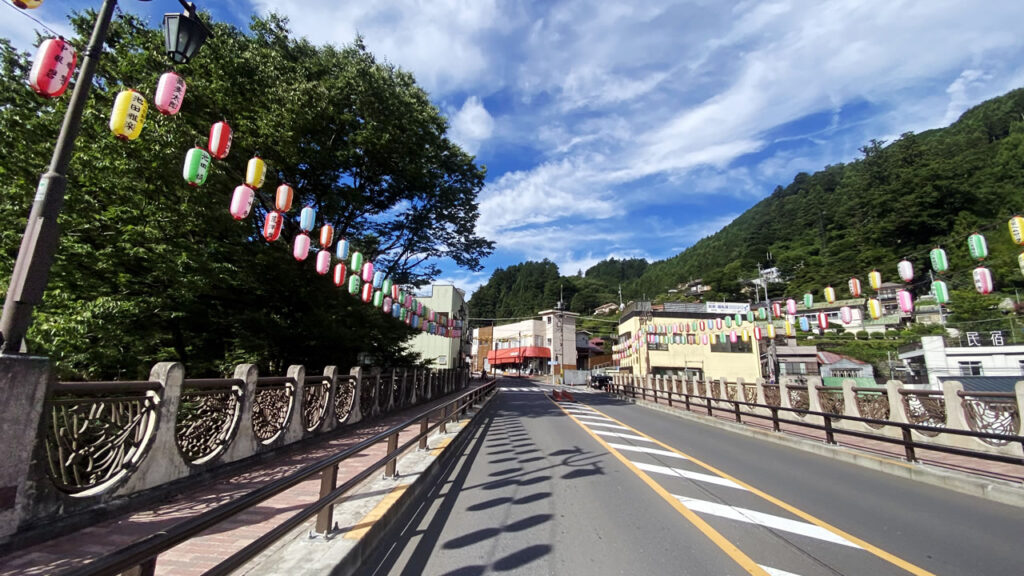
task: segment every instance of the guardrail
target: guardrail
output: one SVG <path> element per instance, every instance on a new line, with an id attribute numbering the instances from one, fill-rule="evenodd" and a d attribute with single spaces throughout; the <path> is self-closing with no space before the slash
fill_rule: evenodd
<path id="1" fill-rule="evenodd" d="M 316 475 L 321 475 L 320 497 L 265 534 L 207 571 L 203 575 L 226 575 L 240 567 L 276 541 L 316 515 L 316 532 L 325 533 L 330 529 L 334 503 L 383 467 L 387 476 L 396 476 L 396 459 L 414 446 L 427 450 L 428 437 L 435 429 L 445 433 L 447 423 L 458 420 L 471 409 L 490 400 L 495 390 L 496 381 L 491 381 L 438 406 L 424 411 L 341 452 L 310 464 L 287 476 L 274 481 L 254 491 L 135 543 L 117 552 L 100 558 L 76 570 L 69 572 L 69 576 L 113 576 L 126 572 L 143 575 L 153 575 L 159 555 L 219 524 Z M 337 486 L 338 465 L 382 441 L 388 442 L 388 453 L 342 484 Z M 400 432 L 417 425 L 418 433 L 402 445 L 398 444 Z"/>
<path id="2" fill-rule="evenodd" d="M 899 381 L 889 381 L 884 387 L 858 387 L 849 379 L 840 387 L 816 385 L 812 382 L 775 384 L 713 381 L 689 381 L 677 378 L 641 378 L 628 375 L 613 377 L 611 391 L 622 395 L 682 406 L 689 411 L 705 411 L 710 416 L 731 415 L 738 423 L 749 417 L 769 421 L 774 431 L 781 431 L 781 423 L 822 431 L 828 444 L 837 444 L 836 435 L 846 435 L 902 446 L 907 461 L 918 461 L 916 451 L 920 449 L 1024 466 L 1024 436 L 1021 432 L 1021 407 L 1024 396 L 1024 382 L 1018 382 L 1014 393 L 964 391 L 959 383 L 947 382 L 944 390 L 925 390 L 902 387 Z"/>

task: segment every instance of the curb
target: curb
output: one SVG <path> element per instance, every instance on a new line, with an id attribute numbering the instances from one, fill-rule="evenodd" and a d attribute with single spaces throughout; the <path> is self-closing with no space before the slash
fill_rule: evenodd
<path id="1" fill-rule="evenodd" d="M 821 456 L 857 465 L 892 475 L 1017 507 L 1024 507 L 1024 484 L 992 478 L 983 477 L 921 463 L 910 463 L 894 457 L 861 451 L 853 447 L 834 445 L 781 433 L 769 432 L 744 425 L 696 414 L 647 401 L 616 395 L 609 395 L 620 400 L 681 418 L 727 430 L 753 438 L 795 448 Z"/>

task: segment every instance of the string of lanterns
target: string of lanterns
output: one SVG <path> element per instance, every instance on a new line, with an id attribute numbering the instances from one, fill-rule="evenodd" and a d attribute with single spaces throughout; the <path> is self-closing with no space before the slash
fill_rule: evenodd
<path id="1" fill-rule="evenodd" d="M 425 333 L 456 339 L 463 336 L 463 321 L 431 309 L 396 284 L 357 251 L 350 251 L 349 241 L 343 238 L 334 243 L 334 227 L 325 223 L 320 228 L 315 270 L 319 275 L 327 275 L 335 258 L 332 280 L 337 287 L 347 287 L 348 292 L 408 325 Z M 46 98 L 57 98 L 64 94 L 77 64 L 77 54 L 71 44 L 61 38 L 50 38 L 40 43 L 29 77 L 29 86 L 38 94 Z M 181 176 L 189 186 L 198 187 L 206 183 L 213 159 L 224 160 L 231 150 L 233 131 L 225 119 L 211 125 L 206 149 L 197 145 L 186 152 Z M 131 141 L 140 137 L 150 105 L 141 92 L 126 88 L 116 95 L 108 126 L 117 139 Z M 233 219 L 240 221 L 249 217 L 258 190 L 266 183 L 267 163 L 256 153 L 247 163 L 244 181 L 234 189 L 228 209 Z M 161 115 L 176 115 L 181 109 L 187 87 L 185 81 L 173 71 L 168 71 L 158 79 L 153 105 Z M 272 243 L 280 238 L 287 213 L 291 210 L 295 192 L 291 185 L 283 183 L 276 188 L 274 209 L 267 212 L 262 230 L 265 239 Z M 306 205 L 299 213 L 300 232 L 294 239 L 292 255 L 298 262 L 308 258 L 312 242 L 310 235 L 316 226 L 316 209 Z M 43 0 L 15 2 L 20 8 L 37 8 Z M 329 250 L 334 244 L 334 258 Z"/>
<path id="2" fill-rule="evenodd" d="M 769 307 L 747 312 L 745 320 L 740 313 L 722 318 L 665 324 L 645 324 L 625 342 L 613 345 L 613 359 L 619 361 L 628 360 L 650 345 L 707 345 L 717 343 L 770 339 L 776 338 L 776 326 L 768 319 L 770 309 L 771 319 L 782 319 L 785 336 L 793 336 L 796 328 L 792 319 L 799 312 L 795 298 L 772 301 Z M 986 237 L 976 231 L 967 238 L 969 255 L 980 264 L 972 270 L 973 285 L 979 294 L 990 294 L 993 289 L 992 272 L 982 264 L 989 255 Z M 932 271 L 940 275 L 948 273 L 950 268 L 947 254 L 940 246 L 929 251 L 928 256 Z M 1011 238 L 1016 245 L 1024 245 L 1024 217 L 1015 214 L 1007 223 Z M 940 306 L 950 302 L 949 290 L 945 280 L 936 279 L 931 282 L 930 291 Z M 912 313 L 914 305 L 913 294 L 905 288 L 896 291 L 897 304 L 903 313 Z M 897 265 L 897 272 L 903 282 L 911 284 L 915 277 L 913 263 L 904 257 Z M 879 298 L 868 297 L 865 304 L 866 311 L 872 319 L 880 319 L 884 312 Z M 877 292 L 882 288 L 882 273 L 875 269 L 868 274 L 868 285 Z M 852 276 L 847 285 L 851 298 L 862 297 L 861 281 Z M 847 325 L 853 322 L 852 307 L 842 306 L 839 311 L 841 321 Z M 828 284 L 822 292 L 827 303 L 835 303 L 837 295 L 835 288 Z M 816 315 L 818 325 L 823 331 L 829 328 L 829 317 L 823 310 Z M 808 291 L 802 297 L 804 309 L 812 309 L 815 296 Z M 800 316 L 796 323 L 802 331 L 809 331 L 811 327 L 807 316 Z M 1017 257 L 1019 269 L 1024 275 L 1024 251 Z"/>

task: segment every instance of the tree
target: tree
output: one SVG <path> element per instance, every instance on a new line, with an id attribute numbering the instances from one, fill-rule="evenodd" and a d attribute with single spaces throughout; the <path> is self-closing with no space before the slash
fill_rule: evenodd
<path id="1" fill-rule="evenodd" d="M 296 208 L 289 213 L 282 239 L 268 244 L 259 233 L 276 185 L 286 181 L 296 187 L 296 205 L 317 207 L 319 224 L 328 223 L 398 282 L 421 285 L 439 273 L 433 261 L 444 256 L 474 271 L 494 245 L 476 234 L 477 197 L 485 171 L 446 137 L 447 122 L 408 73 L 375 59 L 358 39 L 347 47 L 317 46 L 289 35 L 286 21 L 276 16 L 252 19 L 249 35 L 226 24 L 214 24 L 215 35 L 192 62 L 177 69 L 189 83 L 181 113 L 169 118 L 151 112 L 139 141 L 115 141 L 105 126 L 117 90 L 131 86 L 148 95 L 165 68 L 161 34 L 129 14 L 113 23 L 69 173 L 68 194 L 60 220 L 63 234 L 47 292 L 28 336 L 30 350 L 53 357 L 61 378 L 139 377 L 157 360 L 185 361 L 190 374 L 221 374 L 233 363 L 243 360 L 278 369 L 291 363 L 352 365 L 359 351 L 370 351 L 381 361 L 413 361 L 401 344 L 413 330 L 352 297 L 312 271 L 312 258 L 298 264 L 290 255 L 290 241 L 299 233 Z M 47 161 L 68 100 L 42 101 L 23 82 L 30 62 L 0 39 L 0 135 L 7 144 L 0 165 L 0 244 L 4 253 L 0 275 L 8 281 L 38 176 Z M 180 177 L 181 163 L 188 148 L 204 141 L 211 122 L 224 118 L 235 130 L 229 158 L 215 162 L 205 186 L 191 189 Z M 239 223 L 226 213 L 231 190 L 242 181 L 246 159 L 257 152 L 271 168 L 250 218 Z M 93 19 L 92 13 L 72 17 L 76 45 L 83 46 Z"/>

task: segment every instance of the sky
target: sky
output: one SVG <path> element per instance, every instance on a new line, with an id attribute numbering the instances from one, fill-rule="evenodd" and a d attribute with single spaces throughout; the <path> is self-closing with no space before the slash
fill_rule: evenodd
<path id="1" fill-rule="evenodd" d="M 464 271 L 445 261 L 439 283 L 452 283 L 470 293 L 500 267 L 547 258 L 566 276 L 609 258 L 666 259 L 718 230 L 794 176 L 858 158 L 858 149 L 872 139 L 892 141 L 901 133 L 947 126 L 969 107 L 1024 85 L 1024 3 L 1019 0 L 642 1 L 622 2 L 572 0 L 380 0 L 356 2 L 329 0 L 198 0 L 197 5 L 217 19 L 245 27 L 252 15 L 274 11 L 289 17 L 293 33 L 321 44 L 346 45 L 359 33 L 374 54 L 412 72 L 450 123 L 450 137 L 488 168 L 486 184 L 480 195 L 479 233 L 497 243 L 482 272 Z M 100 6 L 100 0 L 49 0 L 30 13 L 58 31 L 65 30 L 68 10 Z M 36 24 L 0 6 L 0 35 L 31 51 Z M 151 24 L 159 27 L 162 13 L 179 10 L 175 0 L 121 0 L 123 10 L 151 16 Z"/>

